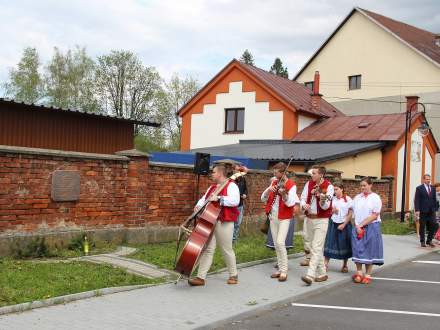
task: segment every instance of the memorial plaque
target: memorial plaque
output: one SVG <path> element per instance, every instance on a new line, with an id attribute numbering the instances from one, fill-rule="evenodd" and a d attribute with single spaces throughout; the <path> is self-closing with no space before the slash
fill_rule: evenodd
<path id="1" fill-rule="evenodd" d="M 55 170 L 52 175 L 52 185 L 51 196 L 52 200 L 59 202 L 70 201 L 75 201 L 79 200 L 80 192 L 80 171 L 75 171 Z"/>

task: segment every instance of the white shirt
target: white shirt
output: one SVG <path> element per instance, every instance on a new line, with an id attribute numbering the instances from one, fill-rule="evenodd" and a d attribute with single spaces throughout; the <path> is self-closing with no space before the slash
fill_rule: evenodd
<path id="1" fill-rule="evenodd" d="M 345 196 L 347 201 L 344 200 L 344 197 L 340 198 L 338 198 L 335 196 L 332 201 L 332 204 L 333 208 L 339 209 L 337 213 L 333 213 L 331 218 L 334 223 L 336 223 L 340 224 L 345 222 L 345 219 L 349 211 L 352 207 L 353 201 L 349 196 Z"/>
<path id="2" fill-rule="evenodd" d="M 321 206 L 321 209 L 326 210 L 330 207 L 330 201 L 334 194 L 334 189 L 333 185 L 330 184 L 327 188 L 326 196 L 331 197 L 325 201 Z M 305 184 L 301 196 L 301 207 L 304 208 L 304 207 L 307 203 L 307 201 L 309 181 Z M 309 214 L 317 214 L 317 200 L 314 194 L 313 196 L 312 194 L 310 204 Z"/>
<path id="3" fill-rule="evenodd" d="M 381 222 L 380 216 L 380 212 L 382 207 L 382 203 L 380 197 L 375 193 L 371 193 L 366 196 L 362 193 L 357 195 L 354 199 L 353 204 L 353 211 L 356 225 L 360 225 L 365 219 L 374 213 L 377 213 L 378 215 L 377 219 L 372 222 Z"/>
<path id="4" fill-rule="evenodd" d="M 297 195 L 297 188 L 294 184 L 288 192 L 287 199 L 284 203 L 287 207 L 291 207 L 299 203 L 299 199 Z M 272 206 L 271 212 L 273 215 L 278 214 L 280 196 L 281 195 L 277 194 L 276 195 L 274 202 Z M 262 193 L 261 198 L 262 202 L 266 203 L 269 197 L 271 187 L 269 187 Z M 271 181 L 275 180 L 275 178 L 272 178 Z"/>
<path id="5" fill-rule="evenodd" d="M 225 196 L 221 196 L 220 204 L 224 206 L 231 207 L 238 206 L 240 201 L 240 194 L 239 189 L 236 183 L 234 182 L 230 182 L 227 189 L 227 195 Z M 209 190 L 209 187 L 208 189 L 202 198 L 197 202 L 197 206 L 200 207 L 203 205 L 206 199 L 206 196 Z"/>

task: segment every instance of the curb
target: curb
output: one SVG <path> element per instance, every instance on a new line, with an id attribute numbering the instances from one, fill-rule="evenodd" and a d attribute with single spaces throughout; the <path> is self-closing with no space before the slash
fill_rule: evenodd
<path id="1" fill-rule="evenodd" d="M 0 307 L 0 315 L 22 312 L 38 308 L 47 307 L 55 305 L 64 304 L 75 301 L 89 298 L 112 294 L 122 292 L 145 288 L 155 286 L 163 284 L 172 283 L 168 281 L 167 282 L 156 284 L 148 284 L 105 288 L 89 291 L 72 294 L 41 300 L 13 305 L 2 307 Z"/>
<path id="2" fill-rule="evenodd" d="M 291 303 L 303 299 L 315 296 L 315 295 L 324 293 L 339 286 L 353 282 L 349 276 L 347 279 L 343 279 L 324 286 L 314 284 L 309 292 L 304 293 L 277 301 L 266 305 L 257 307 L 249 311 L 246 311 L 219 321 L 208 324 L 195 328 L 197 330 L 207 330 L 221 327 L 240 319 L 245 319 L 258 313 L 268 313 L 280 307 L 288 306 Z M 440 253 L 440 250 L 435 250 L 417 255 L 408 259 L 402 260 L 392 264 L 382 266 L 373 270 L 373 275 L 377 272 L 386 269 L 391 269 L 399 266 L 404 263 L 411 261 L 434 252 Z"/>

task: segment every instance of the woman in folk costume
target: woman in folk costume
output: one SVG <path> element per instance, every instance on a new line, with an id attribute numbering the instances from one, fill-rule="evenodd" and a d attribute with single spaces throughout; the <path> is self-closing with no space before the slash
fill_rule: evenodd
<path id="1" fill-rule="evenodd" d="M 188 283 L 192 286 L 201 286 L 205 285 L 205 280 L 212 263 L 216 245 L 218 245 L 221 251 L 229 272 L 229 277 L 227 284 L 238 284 L 238 275 L 236 263 L 236 257 L 232 245 L 232 238 L 234 230 L 234 223 L 237 219 L 239 214 L 238 207 L 240 200 L 239 188 L 231 179 L 223 190 L 216 196 L 211 196 L 217 187 L 222 184 L 228 179 L 226 175 L 228 170 L 224 164 L 218 164 L 213 167 L 212 176 L 215 183 L 209 187 L 206 193 L 198 202 L 195 209 L 200 208 L 206 200 L 217 203 L 221 206 L 221 211 L 217 221 L 213 235 L 206 248 L 201 254 L 199 264 L 197 277 L 189 279 Z"/>
<path id="2" fill-rule="evenodd" d="M 348 269 L 347 265 L 348 259 L 352 257 L 351 237 L 352 233 L 351 216 L 352 218 L 352 199 L 345 194 L 344 187 L 342 181 L 337 181 L 333 183 L 335 195 L 332 201 L 332 209 L 333 213 L 330 219 L 325 242 L 324 249 L 325 265 L 327 270 L 330 259 L 334 259 L 343 260 L 343 265 L 341 269 L 341 273 L 347 273 Z"/>
<path id="3" fill-rule="evenodd" d="M 311 179 L 305 185 L 301 197 L 301 206 L 305 212 L 306 234 L 309 244 L 311 255 L 307 273 L 300 279 L 308 285 L 312 285 L 313 281 L 318 282 L 326 281 L 328 278 L 324 262 L 323 250 L 328 226 L 328 221 L 332 214 L 332 205 L 331 201 L 333 197 L 334 191 L 333 186 L 328 180 L 324 178 L 326 171 L 325 167 L 319 166 L 312 166 Z"/>
<path id="4" fill-rule="evenodd" d="M 369 177 L 362 179 L 360 185 L 361 189 L 361 193 L 356 196 L 353 201 L 353 210 L 355 225 L 352 231 L 352 260 L 356 263 L 357 272 L 352 278 L 355 283 L 360 283 L 367 284 L 371 283 L 371 277 L 373 265 L 381 265 L 384 263 L 383 254 L 383 244 L 381 230 L 381 221 L 380 214 L 382 206 L 381 200 L 378 194 L 372 192 L 372 181 Z M 362 265 L 365 265 L 365 276 L 362 271 Z"/>
<path id="5" fill-rule="evenodd" d="M 288 264 L 287 251 L 285 243 L 291 221 L 293 221 L 295 206 L 299 201 L 296 191 L 296 184 L 286 176 L 286 164 L 279 162 L 273 168 L 273 173 L 275 177 L 270 186 L 262 193 L 261 200 L 266 203 L 266 212 L 269 216 L 270 220 L 270 230 L 272 234 L 275 245 L 275 249 L 277 257 L 278 271 L 272 274 L 270 278 L 278 278 L 278 281 L 282 282 L 287 280 Z"/>

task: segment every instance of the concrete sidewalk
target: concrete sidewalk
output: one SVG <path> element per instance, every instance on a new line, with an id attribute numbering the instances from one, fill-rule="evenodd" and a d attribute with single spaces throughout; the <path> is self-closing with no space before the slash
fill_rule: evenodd
<path id="1" fill-rule="evenodd" d="M 225 283 L 228 275 L 224 273 L 209 276 L 206 287 L 189 287 L 186 282 L 180 282 L 176 285 L 169 284 L 83 300 L 63 305 L 37 309 L 17 314 L 0 316 L 0 329 L 113 329 L 117 330 L 128 329 L 190 329 L 204 326 L 265 306 L 300 295 L 350 280 L 351 274 L 343 274 L 339 272 L 340 262 L 336 261 L 331 264 L 328 281 L 323 283 L 314 283 L 311 287 L 307 287 L 300 281 L 300 276 L 305 272 L 305 268 L 300 267 L 298 259 L 289 260 L 289 277 L 287 282 L 281 283 L 268 277 L 274 271 L 272 263 L 259 265 L 239 270 L 239 284 L 231 287 Z M 432 249 L 423 249 L 419 247 L 419 242 L 415 235 L 405 236 L 396 236 L 384 235 L 384 246 L 386 267 L 414 258 L 432 251 Z M 354 264 L 349 262 L 350 270 L 354 271 Z"/>

